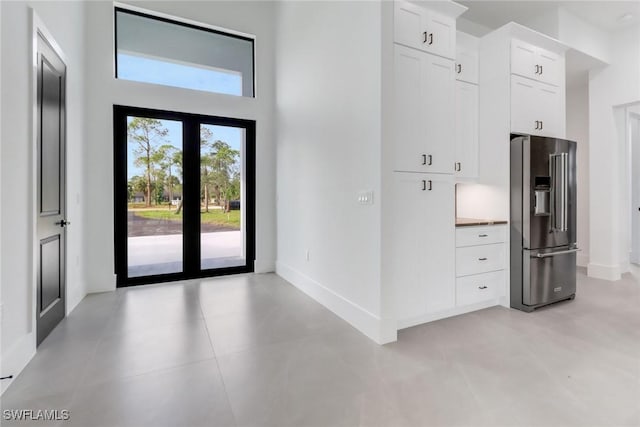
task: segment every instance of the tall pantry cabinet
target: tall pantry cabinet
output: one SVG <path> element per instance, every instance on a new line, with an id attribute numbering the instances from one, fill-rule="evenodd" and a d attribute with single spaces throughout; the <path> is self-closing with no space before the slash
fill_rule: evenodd
<path id="1" fill-rule="evenodd" d="M 437 313 L 445 311 L 455 306 L 455 194 L 454 179 L 456 154 L 455 150 L 456 18 L 467 9 L 453 2 L 434 2 L 418 4 L 397 0 L 394 4 L 393 34 L 392 133 L 393 154 L 389 196 L 389 231 L 385 240 L 386 252 L 389 256 L 384 262 L 388 269 L 388 279 L 394 287 L 395 311 L 399 329 L 430 320 Z"/>

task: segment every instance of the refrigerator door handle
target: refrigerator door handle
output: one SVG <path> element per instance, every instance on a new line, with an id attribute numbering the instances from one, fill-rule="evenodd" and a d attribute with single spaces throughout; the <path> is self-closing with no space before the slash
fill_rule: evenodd
<path id="1" fill-rule="evenodd" d="M 568 231 L 568 153 L 561 153 L 559 154 L 554 154 L 550 156 L 550 174 L 552 178 L 551 212 L 552 216 L 551 226 L 553 231 L 565 232 Z"/>
<path id="2" fill-rule="evenodd" d="M 539 253 L 534 256 L 537 258 L 545 258 L 560 255 L 575 253 L 581 251 L 581 249 L 577 248 L 573 249 L 554 252 L 546 253 Z"/>

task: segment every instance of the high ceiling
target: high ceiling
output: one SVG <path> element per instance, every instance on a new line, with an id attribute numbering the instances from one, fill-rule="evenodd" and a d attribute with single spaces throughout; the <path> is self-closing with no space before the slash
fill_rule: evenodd
<path id="1" fill-rule="evenodd" d="M 492 29 L 495 29 L 511 21 L 519 22 L 534 16 L 538 16 L 551 12 L 560 6 L 575 15 L 605 31 L 614 31 L 629 26 L 640 23 L 640 0 L 630 1 L 609 0 L 593 1 L 506 1 L 462 0 L 457 2 L 470 9 L 461 16 L 465 19 Z M 632 17 L 625 20 L 620 18 L 630 13 Z"/>

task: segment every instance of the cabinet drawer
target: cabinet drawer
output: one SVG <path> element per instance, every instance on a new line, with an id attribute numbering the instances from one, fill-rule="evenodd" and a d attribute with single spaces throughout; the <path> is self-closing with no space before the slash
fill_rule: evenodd
<path id="1" fill-rule="evenodd" d="M 505 271 L 498 271 L 487 273 L 467 276 L 456 279 L 456 306 L 462 306 L 472 304 L 500 297 L 504 295 L 505 281 Z"/>
<path id="2" fill-rule="evenodd" d="M 490 244 L 501 243 L 506 241 L 506 226 L 495 226 L 482 226 L 460 227 L 456 228 L 456 246 L 461 247 Z"/>
<path id="3" fill-rule="evenodd" d="M 505 244 L 499 243 L 497 244 L 464 247 L 456 249 L 456 276 L 463 276 L 482 273 L 504 269 L 505 267 Z"/>

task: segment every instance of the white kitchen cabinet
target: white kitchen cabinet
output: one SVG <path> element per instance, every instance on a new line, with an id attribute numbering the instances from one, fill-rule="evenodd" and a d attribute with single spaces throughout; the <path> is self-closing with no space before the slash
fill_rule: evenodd
<path id="1" fill-rule="evenodd" d="M 479 44 L 479 39 L 469 34 L 457 30 L 456 37 L 456 64 L 455 69 L 456 80 L 477 84 L 479 77 L 479 56 L 478 52 Z"/>
<path id="2" fill-rule="evenodd" d="M 440 312 L 455 307 L 455 240 L 454 209 L 455 201 L 453 177 L 446 175 L 415 173 L 394 172 L 391 199 L 393 208 L 391 218 L 394 228 L 389 234 L 388 246 L 390 277 L 396 289 L 396 311 L 399 322 L 405 325 L 423 323 L 418 320 L 428 314 Z"/>
<path id="3" fill-rule="evenodd" d="M 394 14 L 394 41 L 400 44 L 451 59 L 455 59 L 456 31 L 455 18 L 426 8 L 420 5 L 404 1 L 395 1 Z"/>
<path id="4" fill-rule="evenodd" d="M 454 170 L 455 104 L 455 94 L 454 61 L 395 44 L 394 66 L 394 171 L 406 171 L 453 174 Z"/>
<path id="5" fill-rule="evenodd" d="M 455 144 L 455 176 L 461 178 L 473 178 L 478 176 L 478 86 L 474 84 L 468 83 L 461 81 L 456 81 L 455 98 L 456 119 L 455 132 L 456 137 Z"/>
<path id="6" fill-rule="evenodd" d="M 505 270 L 486 273 L 456 278 L 456 306 L 464 306 L 498 298 L 504 294 L 505 280 Z"/>
<path id="7" fill-rule="evenodd" d="M 497 244 L 479 245 L 475 246 L 461 247 L 456 249 L 456 276 L 462 276 L 506 269 L 505 268 L 506 255 L 504 243 L 495 243 Z"/>
<path id="8" fill-rule="evenodd" d="M 518 75 L 560 87 L 563 81 L 564 67 L 564 60 L 562 56 L 550 51 L 526 42 L 514 38 L 511 43 L 511 72 Z"/>
<path id="9" fill-rule="evenodd" d="M 459 47 L 456 50 L 456 65 L 455 69 L 456 75 L 456 80 L 477 84 L 478 82 L 478 55 L 477 51 L 472 50 Z"/>
<path id="10" fill-rule="evenodd" d="M 505 225 L 490 225 L 488 226 L 469 226 L 456 228 L 456 307 L 463 307 L 468 305 L 497 299 L 505 295 L 506 289 L 507 248 L 506 243 L 507 230 Z"/>
<path id="11" fill-rule="evenodd" d="M 561 92 L 560 88 L 518 76 L 512 74 L 511 81 L 511 131 L 515 133 L 521 133 L 562 138 L 564 133 L 564 96 Z"/>

